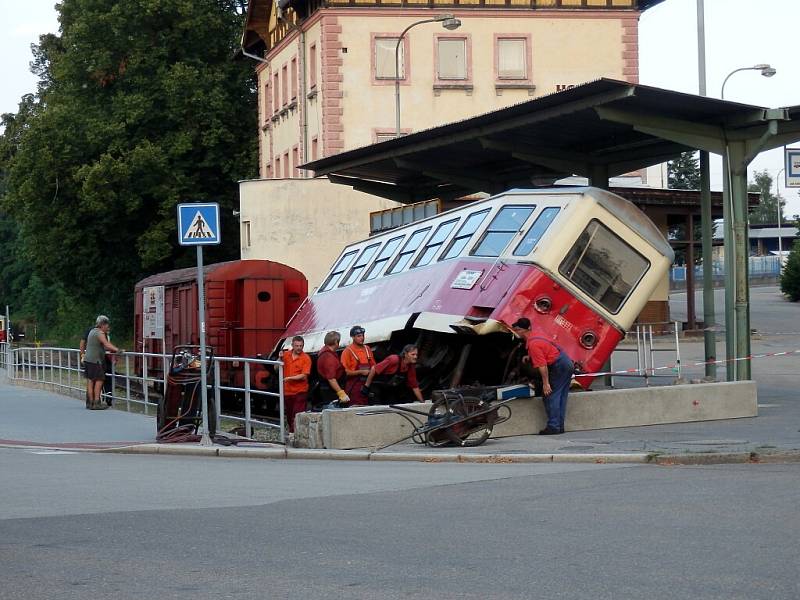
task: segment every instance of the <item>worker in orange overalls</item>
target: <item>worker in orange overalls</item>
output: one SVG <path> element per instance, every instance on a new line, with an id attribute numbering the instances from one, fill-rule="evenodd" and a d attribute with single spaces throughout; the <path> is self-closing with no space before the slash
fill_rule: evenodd
<path id="1" fill-rule="evenodd" d="M 350 333 L 352 343 L 345 348 L 341 356 L 341 362 L 346 374 L 345 391 L 350 399 L 350 406 L 368 405 L 368 397 L 361 392 L 370 370 L 376 364 L 371 350 L 365 343 L 365 329 L 357 325 L 351 328 Z"/>
<path id="2" fill-rule="evenodd" d="M 306 411 L 309 387 L 309 377 L 312 365 L 310 357 L 304 351 L 304 339 L 300 336 L 296 336 L 292 339 L 291 349 L 285 350 L 281 357 L 284 364 L 283 372 L 284 378 L 283 385 L 285 409 L 290 432 L 294 432 L 295 418 L 297 414 Z"/>

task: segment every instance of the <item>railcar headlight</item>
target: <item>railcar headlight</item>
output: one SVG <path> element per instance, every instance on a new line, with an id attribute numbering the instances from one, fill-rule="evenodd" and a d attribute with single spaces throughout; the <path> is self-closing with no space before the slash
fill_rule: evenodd
<path id="1" fill-rule="evenodd" d="M 593 348 L 597 344 L 598 340 L 597 334 L 592 331 L 586 331 L 581 335 L 580 339 L 580 343 L 584 348 L 589 349 Z"/>
<path id="2" fill-rule="evenodd" d="M 548 314 L 552 308 L 552 301 L 549 297 L 545 296 L 539 296 L 534 302 L 534 307 L 536 311 L 542 314 Z"/>

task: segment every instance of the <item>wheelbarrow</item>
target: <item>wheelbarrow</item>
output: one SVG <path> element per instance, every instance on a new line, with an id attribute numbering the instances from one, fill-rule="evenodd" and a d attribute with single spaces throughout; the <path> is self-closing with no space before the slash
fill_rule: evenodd
<path id="1" fill-rule="evenodd" d="M 398 414 L 409 422 L 414 430 L 410 435 L 382 447 L 381 449 L 410 439 L 415 443 L 434 447 L 450 446 L 471 447 L 482 445 L 491 435 L 494 426 L 510 419 L 512 409 L 506 404 L 513 399 L 494 401 L 493 392 L 480 397 L 464 395 L 462 393 L 446 390 L 441 393 L 441 397 L 435 401 L 428 411 L 419 410 L 400 405 L 389 405 L 381 410 L 359 413 L 363 415 L 388 414 Z"/>

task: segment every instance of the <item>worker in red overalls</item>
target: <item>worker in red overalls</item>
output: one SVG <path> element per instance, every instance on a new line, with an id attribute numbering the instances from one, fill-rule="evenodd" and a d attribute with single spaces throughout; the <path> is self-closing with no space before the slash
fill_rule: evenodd
<path id="1" fill-rule="evenodd" d="M 336 353 L 342 336 L 336 331 L 329 331 L 324 338 L 324 345 L 318 354 L 316 367 L 319 378 L 319 384 L 321 398 L 324 404 L 336 406 L 349 406 L 350 399 L 343 388 L 345 372 Z"/>
<path id="2" fill-rule="evenodd" d="M 365 343 L 365 329 L 360 326 L 353 326 L 350 331 L 352 343 L 345 348 L 341 356 L 341 362 L 346 374 L 345 391 L 350 399 L 350 406 L 368 405 L 368 398 L 362 391 L 370 370 L 376 364 L 371 350 Z"/>
<path id="3" fill-rule="evenodd" d="M 371 403 L 386 404 L 403 402 L 409 395 L 409 390 L 419 403 L 424 401 L 417 379 L 415 366 L 418 358 L 418 347 L 412 344 L 405 346 L 399 355 L 391 355 L 370 369 L 367 379 L 362 391 L 371 399 Z"/>

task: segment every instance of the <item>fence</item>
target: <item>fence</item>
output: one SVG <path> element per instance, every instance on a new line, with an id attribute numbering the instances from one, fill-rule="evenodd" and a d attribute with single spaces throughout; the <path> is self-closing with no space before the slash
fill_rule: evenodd
<path id="1" fill-rule="evenodd" d="M 214 357 L 211 366 L 214 374 L 213 384 L 208 386 L 209 397 L 213 397 L 216 409 L 216 429 L 220 431 L 220 419 L 244 423 L 246 437 L 251 437 L 254 427 L 278 429 L 281 443 L 286 440 L 284 422 L 283 365 L 282 361 L 239 357 Z M 85 393 L 86 383 L 83 377 L 78 349 L 23 347 L 12 348 L 10 344 L 2 343 L 0 347 L 0 368 L 5 368 L 9 379 L 50 385 L 59 392 L 81 396 Z M 117 403 L 125 402 L 126 410 L 130 411 L 132 405 L 140 405 L 145 414 L 151 414 L 151 409 L 157 409 L 159 395 L 156 389 L 167 390 L 171 355 L 140 352 L 126 352 L 117 358 L 107 376 L 112 380 L 110 398 Z M 268 365 L 275 368 L 279 385 L 278 393 L 252 388 L 250 374 L 253 365 Z M 277 398 L 279 410 L 279 424 L 252 417 L 251 400 L 259 396 Z M 221 401 L 223 392 L 231 392 L 244 398 L 244 415 L 221 413 Z M 243 387 L 220 384 L 221 365 L 228 365 L 244 371 Z M 160 377 L 154 377 L 149 371 L 148 362 L 161 361 Z M 141 373 L 136 373 L 136 364 L 141 365 Z"/>
<path id="2" fill-rule="evenodd" d="M 749 276 L 752 278 L 779 277 L 781 272 L 781 259 L 777 256 L 754 256 L 749 258 Z M 687 266 L 673 266 L 670 272 L 670 284 L 686 283 L 687 271 Z M 721 261 L 713 261 L 712 265 L 713 277 L 714 281 L 723 281 L 725 274 L 724 263 Z M 694 266 L 695 281 L 702 281 L 703 277 L 703 263 Z"/>

